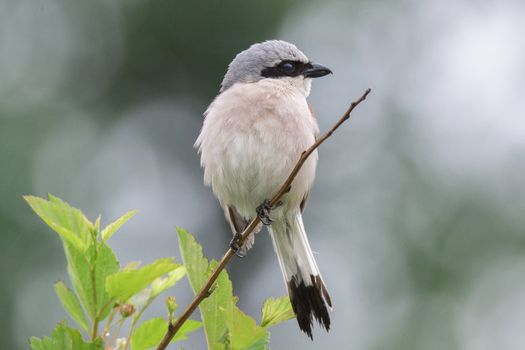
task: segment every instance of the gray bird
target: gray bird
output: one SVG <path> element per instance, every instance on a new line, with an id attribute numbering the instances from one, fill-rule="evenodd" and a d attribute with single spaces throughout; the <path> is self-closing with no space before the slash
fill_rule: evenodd
<path id="1" fill-rule="evenodd" d="M 311 86 L 311 80 L 332 73 L 327 67 L 313 63 L 293 44 L 278 39 L 255 44 L 238 54 L 230 64 L 221 85 L 220 93 L 207 109 L 202 129 L 195 144 L 201 156 L 201 164 L 204 169 L 204 182 L 211 187 L 222 208 L 235 236 L 231 245 L 238 255 L 244 255 L 254 242 L 254 232 L 249 236 L 241 248 L 236 245 L 236 238 L 257 214 L 268 227 L 300 329 L 311 338 L 314 317 L 327 331 L 330 326 L 328 309 L 332 304 L 306 236 L 302 216 L 308 194 L 314 180 L 318 156 L 316 151 L 308 159 L 294 180 L 289 191 L 282 199 L 280 205 L 274 208 L 267 208 L 267 199 L 276 192 L 288 176 L 303 151 L 313 144 L 319 131 L 316 119 L 307 101 Z M 262 228 L 260 224 L 256 232 Z"/>

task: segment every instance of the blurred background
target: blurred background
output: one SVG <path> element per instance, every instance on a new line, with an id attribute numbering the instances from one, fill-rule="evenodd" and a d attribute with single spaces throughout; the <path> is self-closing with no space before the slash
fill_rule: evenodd
<path id="1" fill-rule="evenodd" d="M 49 192 L 84 210 L 92 220 L 100 212 L 106 224 L 131 208 L 141 210 L 110 242 L 123 263 L 138 260 L 147 263 L 161 257 L 179 256 L 174 226 L 184 226 L 198 237 L 209 257 L 220 258 L 232 236 L 210 189 L 204 187 L 198 157 L 192 146 L 201 126 L 203 112 L 214 97 L 227 66 L 236 53 L 256 42 L 277 37 L 293 42 L 311 58 L 332 68 L 335 74 L 315 81 L 310 99 L 316 108 L 321 130 L 325 130 L 366 87 L 374 89 L 369 99 L 356 110 L 351 121 L 321 148 L 318 176 L 305 213 L 305 225 L 334 302 L 332 330 L 328 334 L 317 329 L 312 343 L 292 321 L 272 329 L 271 346 L 275 349 L 525 349 L 525 126 L 525 4 L 521 0 L 395 1 L 226 1 L 216 2 L 149 0 L 108 1 L 26 0 L 0 0 L 0 309 L 1 349 L 26 349 L 30 335 L 48 335 L 59 320 L 66 317 L 51 287 L 54 280 L 67 278 L 63 253 L 58 237 L 34 215 L 20 197 L 25 194 L 44 196 Z M 233 261 L 228 267 L 241 308 L 258 320 L 263 299 L 286 293 L 268 234 L 261 233 L 247 258 Z M 171 291 L 184 306 L 192 296 L 186 280 Z M 182 344 L 187 349 L 204 349 L 204 336 L 199 332 Z M 165 314 L 161 300 L 149 315 Z"/>

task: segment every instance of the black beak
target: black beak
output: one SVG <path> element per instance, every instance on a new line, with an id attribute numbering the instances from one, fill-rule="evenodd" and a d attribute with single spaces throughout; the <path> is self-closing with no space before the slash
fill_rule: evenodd
<path id="1" fill-rule="evenodd" d="M 303 76 L 306 78 L 315 78 L 322 77 L 329 74 L 332 74 L 332 72 L 329 68 L 319 64 L 311 63 L 311 67 L 310 67 L 303 72 Z"/>

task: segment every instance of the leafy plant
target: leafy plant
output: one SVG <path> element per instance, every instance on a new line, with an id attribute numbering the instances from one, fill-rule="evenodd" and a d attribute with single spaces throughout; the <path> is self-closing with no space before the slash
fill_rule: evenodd
<path id="1" fill-rule="evenodd" d="M 177 309 L 176 299 L 172 295 L 166 299 L 167 317 L 157 317 L 140 322 L 145 310 L 163 293 L 187 275 L 191 286 L 195 292 L 203 286 L 217 264 L 215 260 L 210 261 L 203 255 L 202 248 L 192 235 L 183 229 L 177 228 L 180 249 L 184 265 L 175 263 L 174 258 L 162 258 L 142 267 L 136 262 L 122 267 L 107 242 L 137 211 L 130 211 L 103 229 L 100 229 L 100 216 L 92 223 L 82 212 L 50 194 L 47 199 L 31 196 L 24 197 L 36 214 L 59 235 L 63 244 L 71 287 L 62 281 L 55 282 L 54 289 L 62 305 L 73 321 L 78 325 L 78 329 L 70 327 L 65 321 L 58 324 L 50 337 L 30 338 L 30 345 L 33 350 L 105 350 L 143 350 L 155 348 L 163 338 L 170 324 L 177 322 L 174 314 Z M 209 297 L 199 305 L 202 321 L 186 320 L 173 339 L 171 343 L 186 339 L 188 335 L 203 326 L 209 349 L 231 350 L 238 349 L 267 349 L 269 345 L 268 327 L 278 324 L 294 317 L 288 297 L 266 300 L 262 309 L 261 323 L 257 325 L 255 320 L 241 311 L 236 305 L 237 299 L 232 292 L 232 283 L 224 269 L 220 274 Z M 121 329 L 129 318 L 127 332 Z"/>

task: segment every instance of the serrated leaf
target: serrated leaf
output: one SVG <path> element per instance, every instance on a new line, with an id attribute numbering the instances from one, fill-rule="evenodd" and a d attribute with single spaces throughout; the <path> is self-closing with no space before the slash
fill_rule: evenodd
<path id="1" fill-rule="evenodd" d="M 163 292 L 177 283 L 186 274 L 186 270 L 184 266 L 179 266 L 174 270 L 168 273 L 166 278 L 160 277 L 156 279 L 152 282 L 152 287 L 150 297 L 156 297 Z"/>
<path id="2" fill-rule="evenodd" d="M 65 245 L 66 258 L 68 262 L 67 270 L 73 287 L 89 318 L 93 320 L 97 314 L 97 310 L 93 296 L 94 290 L 91 275 L 91 266 L 85 254 L 72 246 Z"/>
<path id="3" fill-rule="evenodd" d="M 42 340 L 34 336 L 30 338 L 30 346 L 32 350 L 45 350 L 45 349 L 43 345 Z"/>
<path id="4" fill-rule="evenodd" d="M 99 214 L 96 219 L 94 223 L 93 224 L 92 237 L 93 235 L 94 240 L 97 240 L 100 233 L 100 227 L 101 215 Z"/>
<path id="5" fill-rule="evenodd" d="M 264 328 L 257 326 L 255 320 L 245 314 L 235 306 L 236 299 L 232 294 L 232 285 L 227 273 L 224 269 L 216 281 L 212 294 L 199 305 L 207 339 L 209 349 L 217 350 L 230 349 L 234 350 L 239 349 L 267 349 L 268 333 Z M 209 263 L 202 253 L 202 248 L 188 232 L 178 227 L 179 245 L 190 283 L 195 293 L 199 291 L 217 265 L 216 260 Z"/>
<path id="6" fill-rule="evenodd" d="M 144 350 L 156 347 L 160 342 L 166 333 L 168 326 L 167 321 L 159 317 L 158 318 L 154 318 L 142 323 L 135 331 L 131 339 L 131 350 Z M 171 342 L 187 339 L 187 335 L 201 327 L 201 323 L 193 320 L 187 320 L 179 330 Z"/>
<path id="7" fill-rule="evenodd" d="M 283 296 L 278 298 L 270 298 L 265 301 L 262 308 L 262 314 L 261 327 L 269 327 L 281 323 L 290 319 L 295 318 L 295 314 L 293 310 L 288 296 Z"/>
<path id="8" fill-rule="evenodd" d="M 65 202 L 56 197 L 49 195 L 49 200 L 32 196 L 24 196 L 24 198 L 39 217 L 50 227 L 59 234 L 64 242 L 74 246 L 77 250 L 84 251 L 87 249 L 90 238 L 90 233 L 93 228 L 93 224 L 87 219 L 81 211 L 70 206 Z"/>
<path id="9" fill-rule="evenodd" d="M 254 319 L 242 312 L 235 304 L 232 299 L 232 301 L 227 307 L 222 310 L 227 323 L 229 343 L 232 350 L 242 349 L 245 350 L 260 350 L 268 348 L 269 335 L 266 329 L 257 325 Z"/>
<path id="10" fill-rule="evenodd" d="M 227 320 L 224 314 L 224 309 L 228 308 L 233 303 L 232 294 L 232 285 L 225 269 L 219 275 L 215 283 L 213 291 L 211 295 L 203 301 L 200 305 L 201 312 L 208 340 L 210 343 L 212 349 L 223 350 L 223 340 L 224 334 L 228 332 L 228 327 Z M 212 271 L 216 268 L 217 263 L 214 259 L 210 263 L 206 279 L 211 275 Z"/>
<path id="11" fill-rule="evenodd" d="M 30 345 L 32 350 L 104 350 L 104 344 L 100 338 L 92 342 L 85 342 L 78 330 L 68 327 L 65 322 L 60 322 L 52 333 L 51 337 L 43 337 L 41 340 L 33 336 L 30 340 Z"/>
<path id="12" fill-rule="evenodd" d="M 231 287 L 227 282 L 227 276 L 224 270 L 219 276 L 216 282 L 216 287 L 211 295 L 201 302 L 199 306 L 203 322 L 208 345 L 208 349 L 217 350 L 225 349 L 222 338 L 227 331 L 226 321 L 220 309 L 226 307 L 231 301 L 232 292 Z M 196 241 L 193 236 L 181 228 L 177 228 L 180 250 L 191 286 L 196 294 L 207 280 L 215 264 L 209 266 L 208 261 L 203 255 L 202 248 Z"/>
<path id="13" fill-rule="evenodd" d="M 104 242 L 108 240 L 115 232 L 131 218 L 139 212 L 137 210 L 133 210 L 126 213 L 116 220 L 104 228 L 101 234 L 101 237 Z"/>
<path id="14" fill-rule="evenodd" d="M 110 296 L 121 301 L 126 301 L 131 297 L 145 288 L 157 278 L 180 267 L 180 265 L 174 263 L 172 258 L 167 258 L 165 259 L 159 259 L 152 263 L 137 270 L 133 269 L 125 269 L 127 270 L 117 272 L 107 277 L 106 284 L 106 289 Z"/>
<path id="15" fill-rule="evenodd" d="M 112 298 L 106 291 L 106 280 L 108 276 L 118 271 L 119 269 L 119 263 L 114 253 L 110 247 L 103 243 L 99 243 L 98 255 L 95 267 L 97 302 L 97 308 L 99 311 L 99 319 L 102 320 L 108 315 L 112 307 L 108 304 Z M 105 306 L 105 310 L 101 309 Z"/>
<path id="16" fill-rule="evenodd" d="M 138 261 L 134 261 L 127 263 L 122 269 L 122 271 L 129 270 L 135 270 L 139 268 L 140 264 L 140 262 Z"/>
<path id="17" fill-rule="evenodd" d="M 64 308 L 72 318 L 76 322 L 86 331 L 88 331 L 89 327 L 87 322 L 83 311 L 79 301 L 74 293 L 66 286 L 64 282 L 60 281 L 54 284 L 54 288 L 56 293 Z"/>
<path id="18" fill-rule="evenodd" d="M 130 346 L 132 350 L 145 350 L 154 347 L 159 344 L 167 330 L 168 326 L 167 321 L 162 318 L 158 317 L 144 322 L 135 330 L 131 338 Z"/>
<path id="19" fill-rule="evenodd" d="M 184 263 L 187 271 L 190 284 L 195 293 L 197 293 L 207 280 L 209 266 L 208 261 L 203 254 L 202 248 L 196 241 L 192 235 L 182 228 L 177 228 L 177 231 L 179 239 L 179 246 Z"/>
<path id="20" fill-rule="evenodd" d="M 76 294 L 91 320 L 98 316 L 103 319 L 109 312 L 111 308 L 108 304 L 110 300 L 105 290 L 105 280 L 106 276 L 118 270 L 118 263 L 111 249 L 104 244 L 96 242 L 96 228 L 84 215 L 79 209 L 74 208 L 57 197 L 50 195 L 48 200 L 32 196 L 25 196 L 24 198 L 38 215 L 62 237 L 68 263 L 68 272 Z"/>
<path id="21" fill-rule="evenodd" d="M 118 271 L 119 265 L 114 253 L 106 244 L 99 242 L 97 250 L 95 245 L 91 245 L 85 253 L 77 250 L 74 247 L 66 245 L 65 249 L 68 262 L 68 273 L 72 282 L 75 292 L 91 320 L 94 320 L 98 314 L 100 320 L 104 319 L 112 308 L 110 304 L 111 298 L 105 289 L 106 277 Z"/>

